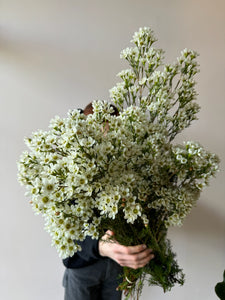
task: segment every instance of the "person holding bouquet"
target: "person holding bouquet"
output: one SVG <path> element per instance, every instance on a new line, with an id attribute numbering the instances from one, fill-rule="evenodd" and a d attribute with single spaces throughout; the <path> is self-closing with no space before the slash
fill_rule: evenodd
<path id="1" fill-rule="evenodd" d="M 98 240 L 88 237 L 82 242 L 77 242 L 82 246 L 82 251 L 75 253 L 74 256 L 64 259 L 63 262 L 66 268 L 63 280 L 63 285 L 65 289 L 65 300 L 114 300 L 119 300 L 122 296 L 122 292 L 117 289 L 118 285 L 121 280 L 120 276 L 123 271 L 123 267 L 129 267 L 135 269 L 143 267 L 154 257 L 151 249 L 148 249 L 146 245 L 128 246 L 124 246 L 118 243 L 113 237 L 114 233 L 109 229 L 102 238 Z M 80 111 L 86 115 L 93 113 L 92 103 L 87 105 L 85 109 Z M 118 111 L 115 106 L 111 104 L 114 111 L 111 115 L 118 115 Z"/>
<path id="2" fill-rule="evenodd" d="M 145 282 L 161 287 L 165 293 L 177 284 L 184 285 L 184 274 L 178 263 L 170 241 L 167 237 L 168 229 L 173 226 L 180 226 L 196 204 L 204 187 L 209 184 L 209 179 L 215 175 L 219 167 L 219 157 L 207 150 L 197 142 L 185 141 L 181 144 L 176 144 L 175 138 L 197 118 L 200 107 L 197 101 L 196 82 L 194 77 L 199 71 L 197 52 L 185 48 L 173 64 L 164 64 L 164 51 L 153 46 L 157 39 L 149 27 L 144 27 L 134 34 L 132 41 L 133 47 L 122 50 L 121 57 L 127 61 L 130 68 L 122 71 L 117 75 L 122 79 L 110 91 L 110 98 L 114 106 L 105 101 L 93 101 L 83 110 L 70 110 L 66 118 L 55 116 L 50 122 L 48 131 L 39 130 L 24 140 L 29 150 L 23 152 L 18 163 L 18 179 L 21 184 L 26 186 L 26 195 L 31 198 L 30 203 L 35 213 L 42 215 L 45 220 L 45 230 L 52 236 L 52 245 L 56 248 L 66 267 L 63 283 L 65 290 L 65 300 L 121 299 L 121 291 L 125 292 L 126 298 L 135 296 L 138 300 Z"/>

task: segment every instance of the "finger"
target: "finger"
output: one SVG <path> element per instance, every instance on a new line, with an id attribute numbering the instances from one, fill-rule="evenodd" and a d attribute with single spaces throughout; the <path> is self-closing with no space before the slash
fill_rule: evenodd
<path id="1" fill-rule="evenodd" d="M 125 261 L 131 263 L 137 263 L 139 261 L 145 260 L 147 257 L 147 259 L 153 255 L 152 250 L 150 249 L 146 249 L 140 252 L 136 253 L 131 253 L 133 254 L 128 253 L 128 251 L 127 247 L 123 248 L 125 249 L 120 249 L 121 251 L 118 251 L 120 245 L 116 245 L 118 249 L 115 252 L 117 253 L 117 257 L 123 261 Z M 123 251 L 121 250 L 125 250 Z"/>
<path id="2" fill-rule="evenodd" d="M 150 253 L 148 255 L 142 258 L 136 259 L 138 260 L 134 259 L 122 259 L 120 260 L 120 264 L 121 266 L 125 266 L 135 269 L 143 267 L 147 264 L 148 264 L 150 260 L 154 258 L 154 254 Z"/>
<path id="3" fill-rule="evenodd" d="M 154 254 L 153 254 L 151 249 L 147 249 L 143 251 L 138 253 L 139 254 L 134 254 L 128 255 L 127 254 L 126 259 L 135 264 L 139 264 L 139 263 L 143 264 L 143 262 L 148 261 L 152 258 L 153 258 Z"/>
<path id="4" fill-rule="evenodd" d="M 151 255 L 142 260 L 141 260 L 136 263 L 132 265 L 134 266 L 131 266 L 131 268 L 135 269 L 143 267 L 150 262 L 150 260 L 154 258 L 154 256 L 152 253 Z"/>
<path id="5" fill-rule="evenodd" d="M 129 247 L 122 246 L 121 249 L 123 251 L 127 254 L 137 254 L 142 252 L 148 250 L 146 245 L 138 245 L 136 246 L 127 246 Z"/>
<path id="6" fill-rule="evenodd" d="M 153 256 L 152 249 L 145 249 L 147 250 L 143 250 L 143 251 L 136 254 L 130 256 L 136 261 L 140 261 L 150 257 L 152 254 Z"/>
<path id="7" fill-rule="evenodd" d="M 105 234 L 110 236 L 114 236 L 114 232 L 110 230 L 107 230 Z"/>
<path id="8" fill-rule="evenodd" d="M 146 265 L 149 261 L 155 257 L 153 253 L 149 251 L 146 255 L 138 258 L 136 262 L 138 263 L 136 264 L 142 265 Z"/>

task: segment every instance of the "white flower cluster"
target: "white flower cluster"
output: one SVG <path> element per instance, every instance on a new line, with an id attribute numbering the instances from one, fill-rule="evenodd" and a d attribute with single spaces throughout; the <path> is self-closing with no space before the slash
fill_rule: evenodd
<path id="1" fill-rule="evenodd" d="M 79 110 L 70 111 L 67 118 L 55 117 L 50 123 L 49 132 L 38 131 L 25 141 L 31 152 L 24 152 L 18 164 L 19 172 L 19 180 L 27 189 L 27 195 L 32 198 L 31 204 L 35 212 L 43 215 L 46 221 L 46 230 L 51 234 L 53 243 L 56 247 L 61 257 L 71 256 L 81 248 L 73 240 L 84 240 L 87 235 L 98 239 L 102 224 L 118 219 L 131 224 L 140 219 L 146 227 L 153 210 L 159 211 L 166 226 L 180 225 L 195 203 L 200 191 L 218 168 L 218 157 L 208 152 L 196 143 L 188 142 L 181 146 L 171 144 L 175 135 L 190 124 L 199 108 L 193 101 L 196 97 L 193 76 L 197 71 L 196 52 L 185 50 L 175 65 L 166 65 L 162 71 L 156 70 L 162 61 L 162 51 L 152 48 L 155 38 L 147 27 L 135 34 L 133 41 L 137 47 L 124 50 L 121 55 L 128 60 L 132 69 L 122 71 L 119 75 L 123 81 L 111 90 L 111 96 L 120 111 L 119 116 L 112 116 L 112 107 L 106 101 L 93 101 L 94 113 L 87 116 L 80 114 Z M 108 123 L 107 131 L 103 128 L 106 122 Z"/>

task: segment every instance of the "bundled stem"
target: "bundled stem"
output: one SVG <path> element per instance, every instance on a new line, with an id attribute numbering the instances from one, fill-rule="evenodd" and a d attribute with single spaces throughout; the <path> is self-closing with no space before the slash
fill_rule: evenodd
<path id="1" fill-rule="evenodd" d="M 169 291 L 176 284 L 184 285 L 184 275 L 182 271 L 179 267 L 175 259 L 176 255 L 172 250 L 170 241 L 166 238 L 167 230 L 159 218 L 160 215 L 154 209 L 149 212 L 149 223 L 146 227 L 141 220 L 134 222 L 134 224 L 124 224 L 122 217 L 118 214 L 114 223 L 106 219 L 103 221 L 102 225 L 106 226 L 115 232 L 115 238 L 121 245 L 130 246 L 141 244 L 146 244 L 147 247 L 153 250 L 155 258 L 148 263 L 145 267 L 137 269 L 133 269 L 126 267 L 124 267 L 123 279 L 121 284 L 119 285 L 119 289 L 123 290 L 128 297 L 136 297 L 137 300 L 139 294 L 140 296 L 145 281 L 147 281 L 149 285 L 154 285 L 161 286 L 165 292 Z M 161 224 L 161 226 L 155 226 L 155 224 Z"/>

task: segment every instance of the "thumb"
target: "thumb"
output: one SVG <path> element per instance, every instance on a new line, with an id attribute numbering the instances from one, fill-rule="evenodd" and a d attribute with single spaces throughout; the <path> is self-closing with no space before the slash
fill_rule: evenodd
<path id="1" fill-rule="evenodd" d="M 106 233 L 106 235 L 111 236 L 109 237 L 114 236 L 114 232 L 110 230 L 107 230 Z"/>

